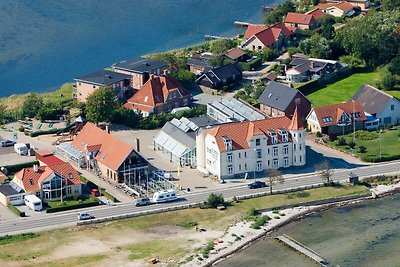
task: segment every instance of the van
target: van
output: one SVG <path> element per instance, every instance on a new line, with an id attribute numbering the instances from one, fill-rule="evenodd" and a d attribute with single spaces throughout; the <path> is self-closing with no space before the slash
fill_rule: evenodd
<path id="1" fill-rule="evenodd" d="M 154 203 L 158 203 L 175 201 L 177 199 L 176 192 L 176 191 L 172 190 L 162 191 L 157 192 L 153 195 L 152 202 Z"/>
<path id="2" fill-rule="evenodd" d="M 31 209 L 35 211 L 39 211 L 42 210 L 42 203 L 41 199 L 34 195 L 26 195 L 24 199 L 25 205 Z"/>
<path id="3" fill-rule="evenodd" d="M 14 146 L 14 148 L 15 152 L 19 154 L 20 155 L 27 155 L 28 153 L 28 146 L 27 148 L 26 144 L 22 143 L 16 143 Z"/>

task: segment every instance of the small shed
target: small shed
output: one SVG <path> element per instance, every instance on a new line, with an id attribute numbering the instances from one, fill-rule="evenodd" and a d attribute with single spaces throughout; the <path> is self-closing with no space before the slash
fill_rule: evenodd
<path id="1" fill-rule="evenodd" d="M 360 184 L 359 183 L 359 176 L 352 172 L 350 172 L 348 176 L 349 178 L 349 183 L 350 183 L 354 185 Z"/>

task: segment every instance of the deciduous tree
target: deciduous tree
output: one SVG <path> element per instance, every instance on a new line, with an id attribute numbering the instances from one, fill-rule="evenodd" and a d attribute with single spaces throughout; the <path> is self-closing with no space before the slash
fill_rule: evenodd
<path id="1" fill-rule="evenodd" d="M 97 90 L 93 93 L 87 98 L 86 108 L 86 112 L 87 120 L 93 122 L 97 124 L 100 122 L 110 122 L 114 111 L 116 108 L 117 104 L 114 98 L 115 97 L 113 93 L 112 88 L 106 87 Z"/>
<path id="2" fill-rule="evenodd" d="M 284 183 L 284 178 L 279 170 L 275 169 L 270 169 L 266 171 L 268 181 L 271 195 L 272 193 L 272 188 L 275 183 L 280 183 L 280 184 Z"/>
<path id="3" fill-rule="evenodd" d="M 333 175 L 334 171 L 330 166 L 328 161 L 326 160 L 325 159 L 322 163 L 318 164 L 316 168 L 317 172 L 321 178 L 324 182 L 325 183 L 330 184 L 331 182 L 331 176 Z"/>

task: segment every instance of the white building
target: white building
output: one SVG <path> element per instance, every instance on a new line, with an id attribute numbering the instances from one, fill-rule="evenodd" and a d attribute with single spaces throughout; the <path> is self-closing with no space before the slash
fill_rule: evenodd
<path id="1" fill-rule="evenodd" d="M 250 178 L 254 172 L 260 172 L 269 169 L 287 168 L 293 166 L 302 166 L 306 164 L 305 133 L 305 128 L 299 118 L 298 112 L 296 108 L 292 120 L 286 117 L 273 118 L 255 121 L 235 122 L 220 125 L 211 129 L 205 129 L 200 132 L 196 138 L 197 158 L 197 169 L 203 173 L 216 175 L 221 179 L 239 177 L 243 177 L 247 172 Z"/>

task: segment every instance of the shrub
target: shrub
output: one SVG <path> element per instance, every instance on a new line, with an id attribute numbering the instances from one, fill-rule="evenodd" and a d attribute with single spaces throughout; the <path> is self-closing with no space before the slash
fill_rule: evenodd
<path id="1" fill-rule="evenodd" d="M 246 218 L 253 218 L 261 214 L 259 213 L 261 212 L 257 211 L 254 207 L 252 208 L 251 208 L 247 211 L 246 216 Z"/>
<path id="2" fill-rule="evenodd" d="M 274 215 L 274 219 L 280 219 L 280 216 L 276 215 L 275 217 Z"/>
<path id="3" fill-rule="evenodd" d="M 302 198 L 309 197 L 310 195 L 311 194 L 307 191 L 299 191 L 301 192 L 297 192 L 296 195 L 297 197 Z"/>
<path id="4" fill-rule="evenodd" d="M 244 71 L 250 71 L 257 68 L 257 67 L 261 66 L 262 62 L 262 60 L 261 58 L 257 58 L 249 62 L 244 63 L 242 62 L 241 61 L 240 65 Z"/>
<path id="5" fill-rule="evenodd" d="M 318 131 L 316 134 L 316 137 L 322 137 L 323 136 L 322 133 Z"/>
<path id="6" fill-rule="evenodd" d="M 356 145 L 357 144 L 353 141 L 350 141 L 348 144 L 349 148 L 354 149 Z"/>
<path id="7" fill-rule="evenodd" d="M 198 223 L 193 221 L 183 221 L 176 224 L 176 226 L 179 226 L 185 228 L 190 228 L 194 227 L 198 225 Z"/>
<path id="8" fill-rule="evenodd" d="M 50 208 L 46 209 L 46 213 L 52 213 L 57 212 L 70 210 L 83 208 L 87 207 L 91 207 L 99 205 L 99 202 L 97 201 L 93 202 L 90 202 L 73 205 L 66 206 L 66 204 L 63 205 L 58 207 Z M 65 203 L 64 201 L 63 203 Z"/>
<path id="9" fill-rule="evenodd" d="M 217 208 L 217 206 L 225 204 L 225 201 L 222 195 L 222 194 L 211 193 L 208 198 L 206 202 L 206 207 L 209 208 Z"/>
<path id="10" fill-rule="evenodd" d="M 358 148 L 358 152 L 361 153 L 366 153 L 367 150 L 365 146 L 361 146 Z"/>
<path id="11" fill-rule="evenodd" d="M 24 126 L 20 126 L 18 130 L 21 132 L 24 132 L 25 131 L 25 127 Z"/>
<path id="12" fill-rule="evenodd" d="M 36 233 L 23 233 L 21 234 L 0 236 L 0 245 L 8 244 L 11 243 L 25 240 L 37 237 L 40 235 Z"/>
<path id="13" fill-rule="evenodd" d="M 256 221 L 255 222 L 251 224 L 251 228 L 256 229 L 260 229 L 262 225 L 263 225 L 268 221 L 270 220 L 270 217 L 266 215 L 265 215 L 258 217 Z"/>
<path id="14" fill-rule="evenodd" d="M 343 146 L 347 144 L 346 139 L 344 137 L 340 137 L 338 140 L 338 144 L 339 146 Z"/>
<path id="15" fill-rule="evenodd" d="M 329 139 L 332 143 L 333 142 L 337 140 L 337 136 L 333 134 L 329 135 Z"/>
<path id="16" fill-rule="evenodd" d="M 25 217 L 25 215 L 26 217 L 25 212 L 22 212 L 17 208 L 11 204 L 8 204 L 7 207 L 17 215 L 20 217 Z"/>
<path id="17" fill-rule="evenodd" d="M 241 237 L 240 236 L 236 236 L 235 239 L 235 241 L 240 241 L 241 239 Z"/>
<path id="18" fill-rule="evenodd" d="M 360 131 L 356 131 L 355 135 L 357 139 L 366 140 L 371 140 L 375 139 L 379 137 L 379 134 L 376 132 L 371 132 L 363 130 L 358 130 Z"/>
<path id="19" fill-rule="evenodd" d="M 208 242 L 206 246 L 203 248 L 201 252 L 203 256 L 203 258 L 208 258 L 209 253 L 214 247 L 214 243 L 212 242 Z"/>
<path id="20" fill-rule="evenodd" d="M 52 129 L 40 131 L 38 131 L 30 133 L 31 138 L 32 137 L 36 137 L 41 135 L 54 134 L 60 131 L 62 129 L 53 128 Z"/>

